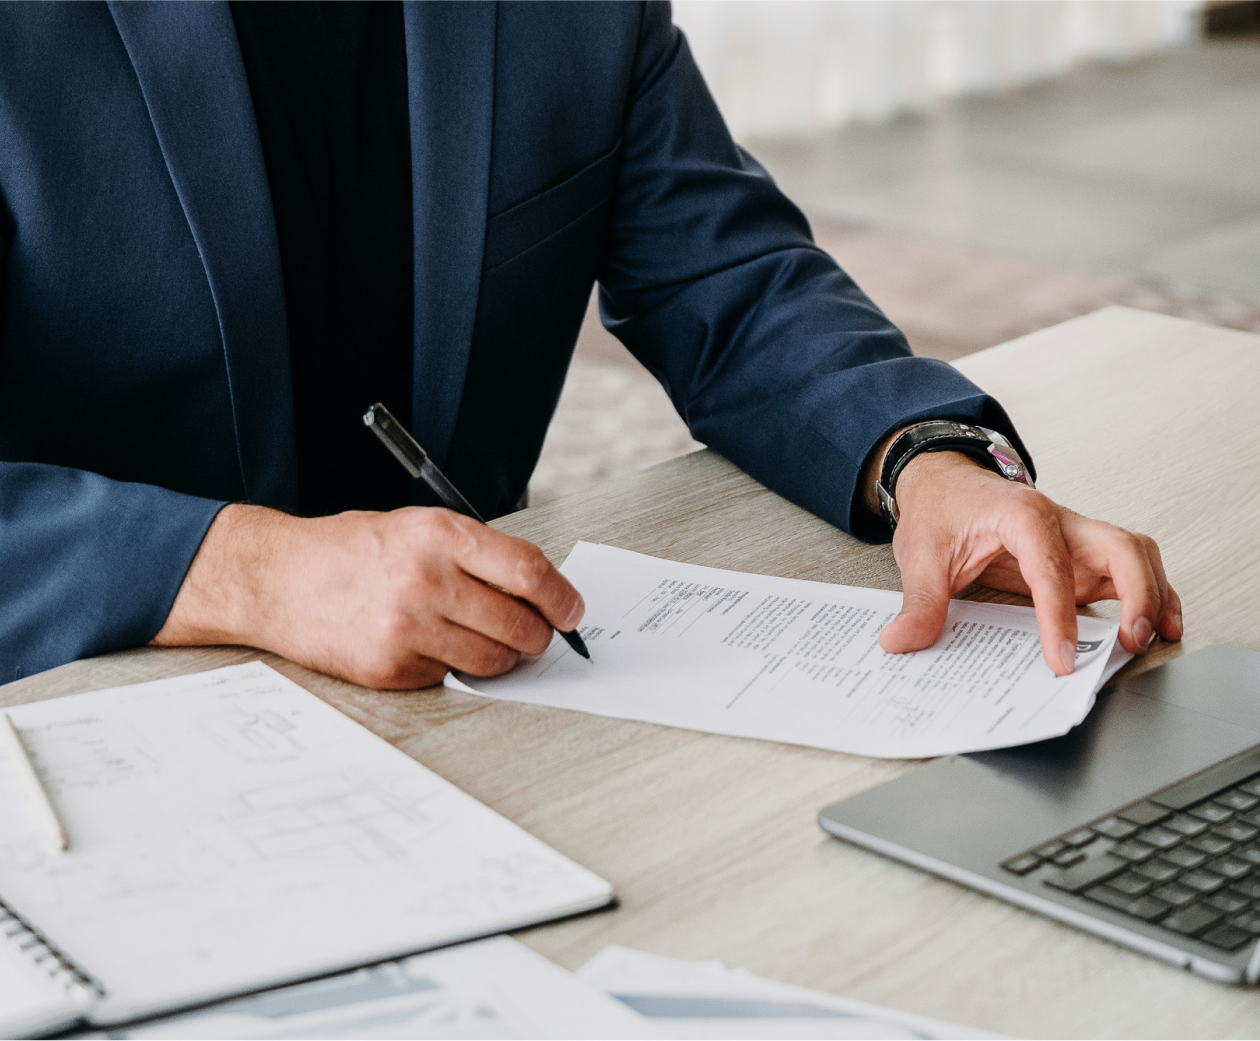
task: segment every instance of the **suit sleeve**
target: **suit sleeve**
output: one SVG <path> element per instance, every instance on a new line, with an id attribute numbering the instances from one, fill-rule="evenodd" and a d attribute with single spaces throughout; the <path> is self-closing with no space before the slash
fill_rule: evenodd
<path id="1" fill-rule="evenodd" d="M 117 481 L 83 471 L 39 463 L 0 461 L 0 682 L 7 682 L 75 659 L 147 643 L 162 627 L 186 572 L 212 520 L 225 503 L 185 495 L 149 485 Z"/>
<path id="2" fill-rule="evenodd" d="M 882 525 L 862 509 L 858 480 L 864 460 L 885 435 L 914 420 L 952 418 L 981 423 L 1006 433 L 1028 458 L 1001 406 L 946 363 L 913 356 L 903 335 L 813 240 L 807 221 L 756 161 L 733 142 L 666 4 L 646 4 L 627 114 L 611 243 L 599 276 L 603 322 L 662 383 L 693 435 L 770 488 L 840 528 L 873 542 L 888 539 Z"/>

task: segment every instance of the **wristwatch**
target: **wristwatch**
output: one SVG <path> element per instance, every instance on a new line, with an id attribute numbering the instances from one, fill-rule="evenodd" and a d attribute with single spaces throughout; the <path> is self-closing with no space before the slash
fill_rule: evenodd
<path id="1" fill-rule="evenodd" d="M 890 446 L 885 456 L 877 489 L 881 514 L 891 530 L 895 530 L 899 517 L 899 511 L 895 496 L 898 477 L 908 462 L 922 452 L 955 451 L 970 457 L 1009 480 L 1035 487 L 1026 465 L 1016 450 L 1002 434 L 989 428 L 952 420 L 931 420 L 912 425 L 900 434 Z"/>

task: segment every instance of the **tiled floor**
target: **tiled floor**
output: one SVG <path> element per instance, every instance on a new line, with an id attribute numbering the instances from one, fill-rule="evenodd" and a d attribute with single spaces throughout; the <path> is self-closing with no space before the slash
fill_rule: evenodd
<path id="1" fill-rule="evenodd" d="M 810 216 L 818 240 L 906 332 L 916 351 L 947 360 L 1114 302 L 1260 332 L 1260 40 L 1198 45 L 1121 67 L 1095 66 L 1010 95 L 960 101 L 929 117 L 906 118 L 885 126 L 857 127 L 806 141 L 752 141 L 752 149 Z M 531 489 L 532 502 L 540 502 L 696 447 L 661 390 L 590 314 L 582 332 L 574 365 Z"/>
<path id="2" fill-rule="evenodd" d="M 1128 64 L 1087 66 L 1069 75 L 1003 95 L 959 100 L 928 117 L 906 117 L 884 126 L 852 127 L 808 141 L 752 141 L 749 146 L 808 213 L 981 247 L 1061 266 L 1135 278 L 1154 277 L 1176 281 L 1178 288 L 1237 296 L 1260 306 L 1260 41 L 1243 40 L 1198 44 Z"/>

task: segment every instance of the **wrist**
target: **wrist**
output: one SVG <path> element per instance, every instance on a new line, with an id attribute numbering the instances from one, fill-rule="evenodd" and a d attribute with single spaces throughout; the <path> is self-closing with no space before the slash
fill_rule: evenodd
<path id="1" fill-rule="evenodd" d="M 921 453 L 908 461 L 899 475 L 897 485 L 897 500 L 903 514 L 913 514 L 924 506 L 940 500 L 947 490 L 961 482 L 978 477 L 1000 481 L 1005 480 L 973 458 L 962 453 L 948 450 Z"/>
<path id="2" fill-rule="evenodd" d="M 269 649 L 273 642 L 269 629 L 279 623 L 278 609 L 287 599 L 277 587 L 283 584 L 285 549 L 301 520 L 272 509 L 244 504 L 230 504 L 217 514 L 188 570 L 163 627 L 151 642 L 157 645 L 245 644 Z"/>
<path id="3" fill-rule="evenodd" d="M 910 425 L 897 434 L 885 450 L 879 478 L 875 488 L 882 517 L 891 531 L 896 529 L 900 516 L 898 493 L 900 477 L 910 462 L 925 454 L 948 453 L 970 457 L 983 467 L 1010 481 L 1033 485 L 1030 471 L 1011 442 L 1000 432 L 965 421 L 937 418 Z"/>

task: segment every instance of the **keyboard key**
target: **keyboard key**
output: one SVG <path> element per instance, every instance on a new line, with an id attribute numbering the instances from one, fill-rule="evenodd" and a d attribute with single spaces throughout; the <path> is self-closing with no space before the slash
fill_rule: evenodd
<path id="1" fill-rule="evenodd" d="M 1181 869 L 1161 858 L 1157 858 L 1134 866 L 1134 870 L 1158 883 L 1166 882 L 1174 878 L 1180 873 Z"/>
<path id="2" fill-rule="evenodd" d="M 1088 898 L 1122 912 L 1148 921 L 1158 918 L 1170 909 L 1170 904 L 1150 896 L 1139 897 L 1135 899 L 1120 893 L 1106 885 L 1100 885 L 1088 890 L 1084 895 Z"/>
<path id="3" fill-rule="evenodd" d="M 1044 884 L 1070 892 L 1078 893 L 1091 886 L 1128 869 L 1131 865 L 1125 860 L 1104 854 L 1047 876 L 1043 880 Z"/>
<path id="4" fill-rule="evenodd" d="M 1136 826 L 1113 816 L 1091 825 L 1092 830 L 1115 840 L 1122 840 L 1133 834 L 1140 829 Z"/>
<path id="5" fill-rule="evenodd" d="M 1038 866 L 1041 862 L 1040 858 L 1033 854 L 1025 854 L 1018 857 L 1013 858 L 1003 863 L 1002 867 L 1007 870 L 1019 875 L 1027 874 Z"/>
<path id="6" fill-rule="evenodd" d="M 1118 811 L 1116 816 L 1139 825 L 1144 826 L 1156 823 L 1170 815 L 1170 810 L 1148 801 L 1142 801 Z"/>
<path id="7" fill-rule="evenodd" d="M 1225 878 L 1205 869 L 1201 868 L 1186 873 L 1179 878 L 1179 882 L 1204 894 L 1213 892 L 1223 886 L 1227 882 Z"/>
<path id="8" fill-rule="evenodd" d="M 1054 857 L 1052 862 L 1059 867 L 1068 867 L 1085 860 L 1087 855 L 1085 851 L 1080 849 L 1068 849 Z"/>
<path id="9" fill-rule="evenodd" d="M 1221 925 L 1203 934 L 1200 938 L 1203 942 L 1228 950 L 1234 950 L 1253 939 L 1247 932 L 1229 925 Z"/>
<path id="10" fill-rule="evenodd" d="M 1260 828 L 1245 824 L 1240 821 L 1235 820 L 1219 826 L 1213 829 L 1213 833 L 1228 839 L 1233 842 L 1245 842 L 1250 840 L 1260 833 Z"/>
<path id="11" fill-rule="evenodd" d="M 1172 863 L 1180 868 L 1187 869 L 1195 868 L 1202 864 L 1208 859 L 1207 855 L 1197 850 L 1183 846 L 1163 853 L 1163 859 Z"/>
<path id="12" fill-rule="evenodd" d="M 1230 856 L 1223 856 L 1209 863 L 1208 868 L 1213 871 L 1235 881 L 1241 879 L 1250 874 L 1252 867 L 1248 863 Z"/>
<path id="13" fill-rule="evenodd" d="M 1082 828 L 1063 837 L 1062 841 L 1068 845 L 1074 847 L 1081 847 L 1087 845 L 1095 840 L 1097 836 L 1095 832 L 1088 828 Z"/>
<path id="14" fill-rule="evenodd" d="M 1187 811 L 1190 815 L 1214 824 L 1223 822 L 1233 817 L 1233 812 L 1227 808 L 1213 802 L 1205 802 L 1194 807 Z"/>
<path id="15" fill-rule="evenodd" d="M 1161 823 L 1162 827 L 1174 830 L 1183 835 L 1192 837 L 1205 831 L 1209 826 L 1207 822 L 1183 814 L 1179 814 Z"/>
<path id="16" fill-rule="evenodd" d="M 1233 883 L 1232 888 L 1253 899 L 1260 899 L 1260 877 L 1252 876 Z"/>
<path id="17" fill-rule="evenodd" d="M 1251 779 L 1260 776 L 1260 750 L 1251 749 L 1194 775 L 1151 796 L 1149 800 L 1176 810 L 1183 810 L 1190 806 L 1208 799 L 1225 790 L 1242 786 Z"/>
<path id="18" fill-rule="evenodd" d="M 1162 827 L 1154 827 L 1147 829 L 1138 835 L 1137 839 L 1161 850 L 1168 849 L 1182 842 L 1183 836 L 1172 831 L 1167 830 Z"/>
<path id="19" fill-rule="evenodd" d="M 1222 890 L 1207 898 L 1204 902 L 1227 914 L 1236 914 L 1242 911 L 1250 903 L 1249 899 L 1233 890 Z"/>
<path id="20" fill-rule="evenodd" d="M 1065 844 L 1056 840 L 1046 844 L 1033 850 L 1034 854 L 1044 859 L 1050 859 L 1056 856 L 1066 848 Z"/>
<path id="21" fill-rule="evenodd" d="M 1236 927 L 1244 930 L 1254 935 L 1260 935 L 1260 911 L 1253 910 L 1230 919 L 1230 924 Z"/>
<path id="22" fill-rule="evenodd" d="M 1123 875 L 1114 878 L 1107 884 L 1112 888 L 1128 896 L 1133 897 L 1145 895 L 1155 884 L 1152 880 L 1132 872 L 1128 872 Z"/>
<path id="23" fill-rule="evenodd" d="M 1238 789 L 1253 795 L 1260 796 L 1260 776 L 1258 776 L 1238 785 Z"/>
<path id="24" fill-rule="evenodd" d="M 1176 910 L 1160 923 L 1163 927 L 1188 935 L 1195 935 L 1221 920 L 1223 916 L 1219 910 L 1197 903 Z"/>
<path id="25" fill-rule="evenodd" d="M 1131 839 L 1112 848 L 1112 854 L 1134 862 L 1140 862 L 1149 858 L 1157 851 L 1152 847 L 1135 839 Z"/>
<path id="26" fill-rule="evenodd" d="M 1221 854 L 1231 849 L 1234 844 L 1229 840 L 1210 831 L 1194 839 L 1187 841 L 1186 845 L 1195 849 L 1213 856 Z"/>
<path id="27" fill-rule="evenodd" d="M 1235 789 L 1216 796 L 1213 801 L 1222 805 L 1226 806 L 1235 811 L 1247 811 L 1260 804 L 1260 798 L 1239 789 Z"/>
<path id="28" fill-rule="evenodd" d="M 1166 902 L 1175 907 L 1181 907 L 1196 899 L 1199 895 L 1196 891 L 1172 882 L 1153 891 L 1152 895 Z"/>

